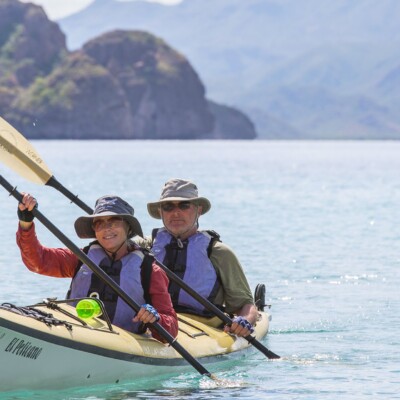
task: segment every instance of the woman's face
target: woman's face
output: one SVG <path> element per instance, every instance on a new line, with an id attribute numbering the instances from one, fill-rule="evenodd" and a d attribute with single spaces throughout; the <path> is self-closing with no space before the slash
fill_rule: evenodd
<path id="1" fill-rule="evenodd" d="M 127 222 L 120 217 L 106 216 L 108 217 L 99 217 L 94 219 L 93 224 L 93 228 L 95 232 L 96 238 L 104 249 L 111 253 L 113 253 L 121 248 L 121 246 L 127 239 L 129 227 Z"/>

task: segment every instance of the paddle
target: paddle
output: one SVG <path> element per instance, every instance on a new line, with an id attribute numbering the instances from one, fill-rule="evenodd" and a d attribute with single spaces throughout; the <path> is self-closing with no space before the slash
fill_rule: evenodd
<path id="1" fill-rule="evenodd" d="M 82 263 L 87 265 L 99 278 L 114 290 L 114 292 L 126 302 L 131 308 L 137 312 L 140 310 L 140 306 L 113 280 L 99 267 L 80 249 L 57 228 L 36 208 L 32 210 L 33 215 L 47 228 L 66 246 L 80 259 Z M 175 338 L 158 323 L 153 323 L 151 324 L 154 328 L 167 342 L 171 346 L 187 361 L 202 375 L 206 376 L 215 380 L 219 380 L 207 370 L 179 344 Z M 0 175 L 0 184 L 15 198 L 20 202 L 22 201 L 23 197 L 11 184 Z"/>
<path id="2" fill-rule="evenodd" d="M 30 144 L 19 132 L 3 119 L 0 116 L 0 159 L 22 176 L 37 183 L 44 183 L 57 189 L 78 205 L 89 214 L 93 213 L 92 209 L 57 182 L 42 159 Z M 165 271 L 169 278 L 179 285 L 183 289 L 208 310 L 216 315 L 226 324 L 229 326 L 234 322 L 224 313 L 213 304 L 203 297 L 190 287 L 186 283 L 159 261 L 157 261 L 158 265 Z M 252 335 L 247 335 L 245 339 L 265 355 L 268 359 L 277 359 L 281 357 L 268 349 L 262 344 Z"/>
<path id="3" fill-rule="evenodd" d="M 58 190 L 87 213 L 92 214 L 93 210 L 75 195 L 57 181 L 43 160 L 32 145 L 12 126 L 2 118 L 0 116 L 0 160 L 23 177 L 32 182 L 39 184 L 44 184 L 52 187 Z"/>

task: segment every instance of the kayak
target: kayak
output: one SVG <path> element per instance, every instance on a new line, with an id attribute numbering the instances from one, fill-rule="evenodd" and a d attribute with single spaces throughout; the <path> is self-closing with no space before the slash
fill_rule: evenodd
<path id="1" fill-rule="evenodd" d="M 140 335 L 131 333 L 112 325 L 106 317 L 96 317 L 87 319 L 79 318 L 75 308 L 65 300 L 47 299 L 43 302 L 31 306 L 19 307 L 6 303 L 0 304 L 0 350 L 1 354 L 0 373 L 0 392 L 28 389 L 41 390 L 49 390 L 103 384 L 114 384 L 126 382 L 136 379 L 185 372 L 193 370 L 192 366 L 173 348 L 152 338 L 149 332 Z M 220 320 L 216 317 L 208 319 L 187 314 L 178 314 L 179 326 L 178 342 L 195 358 L 203 364 L 220 363 L 241 355 L 252 346 L 244 339 L 222 332 Z M 257 340 L 263 339 L 268 333 L 270 315 L 261 307 L 259 311 L 259 315 L 254 334 Z"/>

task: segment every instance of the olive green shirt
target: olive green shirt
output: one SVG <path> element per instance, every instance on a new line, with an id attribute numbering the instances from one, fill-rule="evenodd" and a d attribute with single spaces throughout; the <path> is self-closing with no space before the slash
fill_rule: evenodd
<path id="1" fill-rule="evenodd" d="M 213 246 L 210 257 L 210 260 L 214 267 L 218 276 L 219 276 L 222 284 L 215 298 L 214 305 L 224 305 L 226 313 L 234 313 L 240 310 L 246 304 L 254 304 L 253 296 L 242 267 L 234 252 L 224 243 L 216 241 Z M 134 239 L 139 245 L 146 248 L 150 248 L 152 243 L 152 238 L 148 237 L 142 238 L 137 235 Z"/>

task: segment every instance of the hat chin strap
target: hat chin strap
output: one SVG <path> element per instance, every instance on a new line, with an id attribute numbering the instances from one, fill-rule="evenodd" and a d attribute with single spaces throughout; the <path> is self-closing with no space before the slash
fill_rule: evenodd
<path id="1" fill-rule="evenodd" d="M 164 218 L 163 213 L 161 213 L 162 221 L 165 228 L 171 235 L 177 239 L 177 243 L 180 248 L 182 248 L 184 247 L 181 239 L 182 235 L 184 235 L 189 232 L 196 226 L 196 230 L 198 229 L 199 225 L 198 221 L 199 217 L 199 213 L 198 212 L 199 206 L 196 206 L 196 217 L 193 223 L 188 229 L 178 236 L 177 236 L 168 229 L 164 221 Z"/>
<path id="2" fill-rule="evenodd" d="M 118 252 L 123 246 L 123 245 L 128 243 L 128 239 L 126 239 L 126 240 L 122 242 L 120 246 L 118 247 L 116 251 L 112 252 L 111 252 L 107 250 L 102 246 L 101 246 L 106 253 L 111 256 L 113 263 L 115 260 L 116 256 Z"/>

